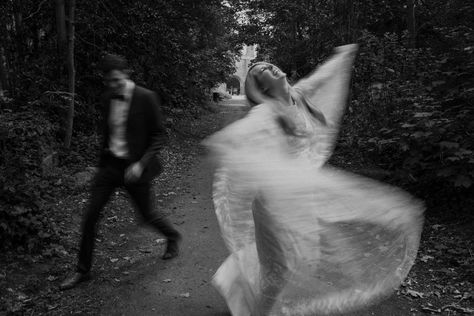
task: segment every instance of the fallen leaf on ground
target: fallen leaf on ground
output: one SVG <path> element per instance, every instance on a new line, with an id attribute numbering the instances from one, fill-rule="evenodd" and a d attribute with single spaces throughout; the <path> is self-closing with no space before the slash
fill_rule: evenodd
<path id="1" fill-rule="evenodd" d="M 430 260 L 434 259 L 434 257 L 429 255 L 425 255 L 421 257 L 420 260 L 420 261 L 424 262 L 428 262 L 426 261 Z"/>
<path id="2" fill-rule="evenodd" d="M 117 262 L 119 259 L 117 258 L 112 258 L 109 260 L 113 263 Z"/>
<path id="3" fill-rule="evenodd" d="M 55 309 L 60 305 L 55 304 L 57 305 L 47 305 L 48 310 L 52 310 Z"/>
<path id="4" fill-rule="evenodd" d="M 421 292 L 416 291 L 408 289 L 406 290 L 406 294 L 416 298 L 419 297 L 419 298 L 423 298 L 425 294 Z"/>
<path id="5" fill-rule="evenodd" d="M 56 277 L 51 275 L 49 276 L 48 276 L 47 280 L 51 282 L 56 280 L 58 278 Z"/>
<path id="6" fill-rule="evenodd" d="M 433 312 L 437 313 L 441 313 L 441 309 L 434 309 L 426 306 L 422 306 L 422 310 L 425 311 Z"/>
<path id="7" fill-rule="evenodd" d="M 19 292 L 17 295 L 17 299 L 22 301 L 26 301 L 29 300 L 27 295 L 23 293 Z"/>
<path id="8" fill-rule="evenodd" d="M 474 309 L 470 308 L 465 308 L 460 306 L 460 305 L 455 304 L 451 304 L 442 307 L 441 310 L 449 309 L 453 309 L 461 312 L 466 314 L 470 314 L 474 313 Z"/>

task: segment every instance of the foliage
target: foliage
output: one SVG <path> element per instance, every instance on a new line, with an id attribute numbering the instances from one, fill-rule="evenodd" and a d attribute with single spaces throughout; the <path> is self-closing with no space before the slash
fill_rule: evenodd
<path id="1" fill-rule="evenodd" d="M 474 74 L 474 60 L 471 52 L 460 50 L 456 53 L 437 54 L 430 48 L 407 49 L 402 45 L 404 38 L 389 33 L 379 38 L 367 32 L 361 39 L 363 43 L 356 66 L 353 91 L 353 100 L 347 120 L 346 133 L 346 140 L 363 150 L 374 160 L 391 170 L 397 170 L 399 179 L 410 179 L 426 191 L 450 188 L 450 192 L 471 188 L 474 177 L 473 143 L 470 136 L 474 131 L 472 106 L 473 90 L 469 88 L 474 82 L 460 79 L 466 77 L 466 73 Z M 461 67 L 458 60 L 468 61 Z"/>
<path id="2" fill-rule="evenodd" d="M 55 235 L 55 226 L 48 216 L 50 201 L 59 187 L 66 185 L 68 175 L 94 162 L 97 148 L 98 97 L 103 87 L 97 63 L 106 51 L 123 55 L 129 60 L 133 80 L 160 93 L 164 102 L 164 110 L 169 115 L 196 113 L 209 97 L 210 89 L 227 78 L 234 70 L 234 57 L 239 48 L 232 36 L 232 29 L 236 24 L 232 8 L 216 0 L 182 1 L 94 1 L 90 0 L 78 2 L 75 11 L 75 50 L 76 78 L 75 115 L 72 148 L 65 151 L 60 145 L 64 135 L 67 104 L 71 97 L 67 92 L 64 53 L 60 51 L 55 12 L 55 1 L 11 0 L 0 2 L 0 36 L 0 127 L 2 131 L 3 156 L 0 167 L 1 189 L 0 232 L 3 246 L 25 245 L 29 248 Z M 43 160 L 52 158 L 53 170 L 45 171 Z M 66 0 L 66 11 L 71 2 Z M 59 174 L 63 170 L 67 170 L 66 174 Z"/>
<path id="3" fill-rule="evenodd" d="M 232 8 L 216 0 L 208 1 L 149 1 L 127 2 L 122 0 L 113 2 L 97 1 L 83 1 L 77 5 L 75 26 L 77 94 L 89 107 L 93 106 L 101 89 L 100 75 L 97 68 L 97 64 L 101 56 L 106 52 L 121 54 L 129 59 L 133 79 L 142 84 L 161 93 L 170 108 L 179 107 L 187 110 L 202 105 L 204 99 L 208 97 L 205 92 L 224 80 L 233 72 L 234 57 L 239 48 L 232 36 L 232 29 L 236 23 Z M 54 1 L 15 1 L 0 4 L 0 13 L 5 17 L 0 24 L 0 30 L 7 38 L 0 46 L 6 79 L 3 83 L 4 89 L 18 101 L 25 100 L 33 100 L 46 91 L 66 91 L 66 83 L 63 66 L 64 56 L 58 52 Z"/>
<path id="4" fill-rule="evenodd" d="M 456 200 L 450 207 L 465 211 L 474 185 L 474 168 L 472 135 L 474 131 L 472 106 L 474 79 L 474 23 L 470 17 L 474 12 L 474 5 L 460 0 L 415 1 L 415 34 L 409 34 L 407 1 L 365 1 L 353 0 L 329 1 L 298 1 L 290 3 L 279 0 L 265 0 L 259 1 L 237 0 L 233 2 L 240 8 L 242 24 L 238 31 L 242 41 L 259 44 L 259 56 L 280 66 L 289 76 L 292 82 L 308 73 L 329 54 L 334 46 L 350 42 L 357 42 L 360 48 L 354 69 L 354 77 L 351 90 L 351 103 L 343 125 L 341 143 L 371 162 L 392 172 L 394 176 L 392 180 L 413 190 L 429 200 L 431 205 L 447 205 Z M 416 46 L 412 47 L 410 41 L 414 36 Z"/>
<path id="5" fill-rule="evenodd" d="M 0 237 L 3 247 L 8 247 L 14 245 L 21 245 L 31 251 L 45 240 L 50 240 L 57 235 L 57 231 L 44 214 L 48 209 L 49 188 L 52 176 L 44 176 L 37 162 L 41 161 L 46 152 L 52 153 L 53 149 L 48 147 L 52 142 L 55 126 L 44 117 L 28 111 L 23 112 L 9 113 L 3 114 L 0 123 L 1 146 L 3 152 L 0 170 L 0 207 Z"/>
<path id="6" fill-rule="evenodd" d="M 288 74 L 291 80 L 295 80 L 308 73 L 331 52 L 334 46 L 349 42 L 356 36 L 356 31 L 349 27 L 341 27 L 342 23 L 347 20 L 349 7 L 345 5 L 347 1 L 297 1 L 291 2 L 279 0 L 265 0 L 259 1 L 244 0 L 235 2 L 240 9 L 243 21 L 239 29 L 239 34 L 241 41 L 251 44 L 255 43 L 259 44 L 258 58 L 271 61 L 276 64 Z"/>

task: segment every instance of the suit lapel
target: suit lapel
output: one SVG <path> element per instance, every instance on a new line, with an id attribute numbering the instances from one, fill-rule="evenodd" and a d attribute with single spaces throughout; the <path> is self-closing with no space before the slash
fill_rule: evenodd
<path id="1" fill-rule="evenodd" d="M 132 92 L 129 107 L 127 118 L 127 130 L 133 117 L 136 113 L 139 107 L 137 103 L 137 99 L 136 86 Z"/>
<path id="2" fill-rule="evenodd" d="M 103 98 L 102 110 L 103 120 L 102 118 L 103 128 L 103 145 L 105 149 L 108 145 L 109 137 L 110 137 L 109 132 L 110 134 L 109 125 L 109 121 L 111 102 L 110 93 L 106 93 Z"/>

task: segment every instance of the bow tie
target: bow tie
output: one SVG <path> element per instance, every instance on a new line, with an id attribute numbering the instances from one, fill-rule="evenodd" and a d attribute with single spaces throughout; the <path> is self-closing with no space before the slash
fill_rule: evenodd
<path id="1" fill-rule="evenodd" d="M 125 100 L 125 96 L 122 94 L 115 94 L 117 95 L 112 95 L 111 99 L 114 99 L 123 101 Z"/>

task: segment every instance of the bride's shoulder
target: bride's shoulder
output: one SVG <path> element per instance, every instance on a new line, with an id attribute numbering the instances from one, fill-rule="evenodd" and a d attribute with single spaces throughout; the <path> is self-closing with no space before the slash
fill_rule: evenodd
<path id="1" fill-rule="evenodd" d="M 261 113 L 267 111 L 271 111 L 271 106 L 272 106 L 270 102 L 264 102 L 266 103 L 262 103 L 255 106 L 249 111 L 252 112 L 257 112 Z"/>
<path id="2" fill-rule="evenodd" d="M 258 120 L 266 120 L 274 117 L 275 116 L 275 112 L 273 107 L 271 103 L 262 103 L 256 106 L 254 106 L 249 112 L 247 117 L 252 118 Z"/>

